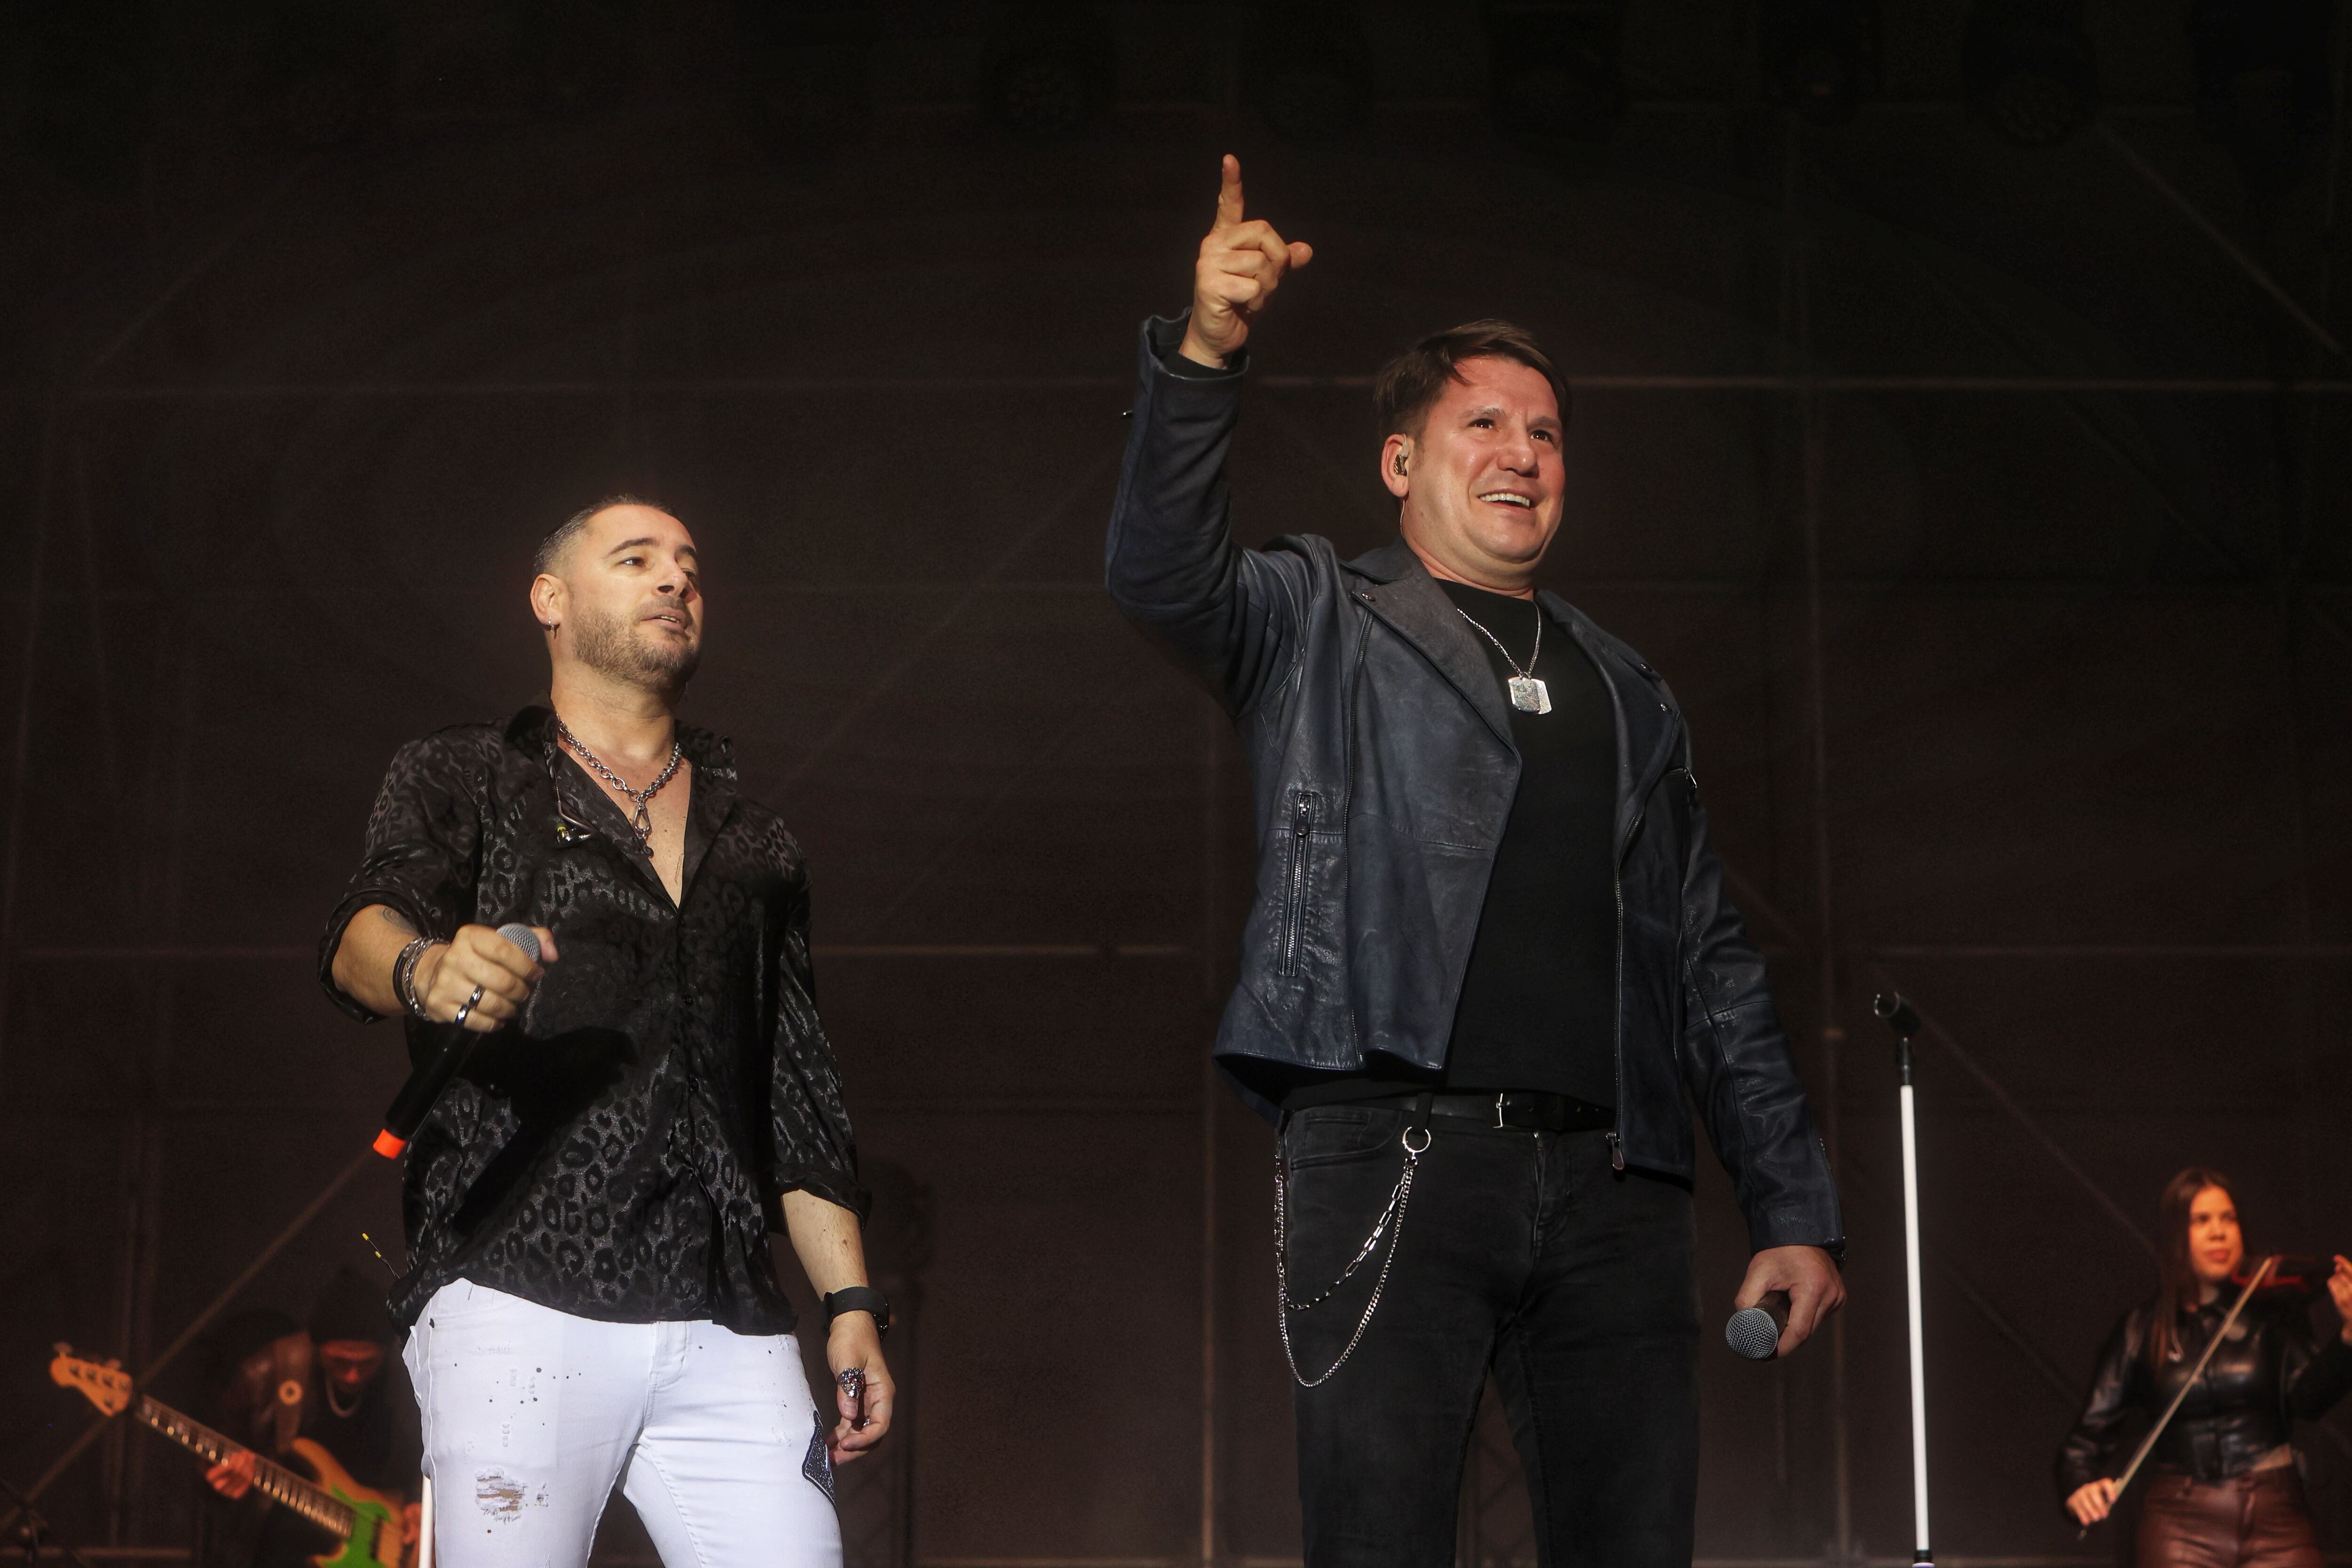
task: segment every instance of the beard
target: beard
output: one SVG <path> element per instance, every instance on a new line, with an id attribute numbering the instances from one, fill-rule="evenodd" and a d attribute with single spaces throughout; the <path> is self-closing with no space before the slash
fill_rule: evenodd
<path id="1" fill-rule="evenodd" d="M 574 614 L 576 630 L 575 657 L 585 666 L 612 679 L 654 690 L 674 693 L 684 690 L 698 666 L 699 642 L 674 643 L 666 638 L 656 639 L 641 631 L 642 623 L 633 618 L 588 611 Z"/>

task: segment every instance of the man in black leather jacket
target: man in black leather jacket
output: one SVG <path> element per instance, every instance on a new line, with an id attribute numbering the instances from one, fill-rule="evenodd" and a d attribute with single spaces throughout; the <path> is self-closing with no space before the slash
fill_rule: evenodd
<path id="1" fill-rule="evenodd" d="M 1645 661 L 1531 579 L 1559 519 L 1566 389 L 1533 342 L 1504 322 L 1479 322 L 1428 340 L 1382 374 L 1381 478 L 1400 501 L 1401 541 L 1349 563 L 1311 534 L 1249 552 L 1232 542 L 1223 474 L 1251 325 L 1276 286 L 1312 251 L 1244 216 L 1238 163 L 1227 158 L 1216 224 L 1200 249 L 1190 315 L 1145 325 L 1131 436 L 1108 542 L 1108 584 L 1120 609 L 1205 683 L 1234 717 L 1252 766 L 1261 847 L 1256 896 L 1215 1055 L 1245 1100 L 1282 1125 L 1280 1326 L 1297 1381 L 1300 1480 L 1308 1565 L 1450 1562 L 1463 1449 L 1487 1369 L 1499 1380 L 1528 1472 L 1544 1563 L 1688 1563 L 1696 1484 L 1697 1300 L 1689 1192 L 1694 1102 L 1747 1215 L 1753 1257 L 1738 1304 L 1788 1291 L 1787 1352 L 1840 1303 L 1843 1231 L 1833 1183 L 1753 948 L 1724 895 L 1674 697 Z"/>

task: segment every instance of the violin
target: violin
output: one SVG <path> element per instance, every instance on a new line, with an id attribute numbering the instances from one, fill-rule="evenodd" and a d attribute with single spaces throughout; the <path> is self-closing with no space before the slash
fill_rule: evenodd
<path id="1" fill-rule="evenodd" d="M 2335 1272 L 2335 1258 L 2300 1255 L 2279 1255 L 2270 1274 L 2252 1299 L 2263 1301 L 2308 1304 L 2329 1297 L 2327 1282 Z M 2261 1266 L 2263 1258 L 2249 1255 L 2231 1279 L 2231 1285 L 2242 1289 Z"/>

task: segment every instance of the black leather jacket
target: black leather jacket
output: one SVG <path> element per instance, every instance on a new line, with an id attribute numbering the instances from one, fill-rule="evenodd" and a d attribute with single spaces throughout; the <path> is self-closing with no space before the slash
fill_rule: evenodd
<path id="1" fill-rule="evenodd" d="M 2295 1300 L 2257 1300 L 2249 1305 L 2158 1441 L 2149 1462 L 2209 1481 L 2243 1474 L 2265 1454 L 2288 1441 L 2294 1419 L 2318 1419 L 2352 1386 L 2352 1349 L 2336 1333 L 2315 1349 L 2306 1305 Z M 2127 1419 L 2137 1412 L 2150 1421 L 2162 1415 L 2225 1317 L 2232 1296 L 2188 1316 L 2176 1355 L 2160 1370 L 2150 1370 L 2144 1352 L 2155 1303 L 2144 1303 L 2125 1315 L 2106 1339 L 2083 1415 L 2060 1448 L 2055 1475 L 2062 1500 L 2079 1488 L 2120 1468 Z"/>
<path id="2" fill-rule="evenodd" d="M 1256 552 L 1233 544 L 1222 466 L 1236 419 L 1242 370 L 1202 379 L 1174 375 L 1160 361 L 1181 339 L 1182 321 L 1145 324 L 1131 434 L 1107 544 L 1107 584 L 1120 609 L 1206 684 L 1233 714 L 1252 768 L 1261 856 L 1238 979 L 1217 1035 L 1217 1059 L 1262 1112 L 1270 1106 L 1251 1089 L 1290 1068 L 1362 1071 L 1377 1052 L 1423 1072 L 1442 1068 L 1495 854 L 1516 792 L 1519 763 L 1501 692 L 1464 621 L 1402 542 L 1343 563 L 1326 539 L 1291 535 Z M 1620 886 L 1616 1133 L 1621 1162 L 1689 1180 L 1696 1153 L 1685 1093 L 1696 1102 L 1747 1216 L 1752 1246 L 1843 1246 L 1835 1185 L 1768 993 L 1764 965 L 1725 895 L 1690 764 L 1687 733 L 1667 686 L 1637 654 L 1549 593 L 1541 600 L 1601 670 L 1618 715 L 1619 791 L 1614 822 Z"/>

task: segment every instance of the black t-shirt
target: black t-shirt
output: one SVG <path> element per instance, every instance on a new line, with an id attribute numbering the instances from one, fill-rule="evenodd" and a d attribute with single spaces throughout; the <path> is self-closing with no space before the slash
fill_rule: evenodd
<path id="1" fill-rule="evenodd" d="M 1521 754 L 1521 776 L 1494 865 L 1457 1010 L 1444 1079 L 1449 1090 L 1547 1090 L 1607 1108 L 1616 1105 L 1614 1047 L 1616 909 L 1612 833 L 1617 782 L 1614 710 L 1602 677 L 1563 626 L 1545 616 L 1538 647 L 1538 604 L 1441 580 L 1439 585 L 1474 625 L 1469 628 L 1507 694 L 1513 670 L 1503 651 L 1544 684 L 1549 712 L 1510 711 L 1513 737 Z"/>

